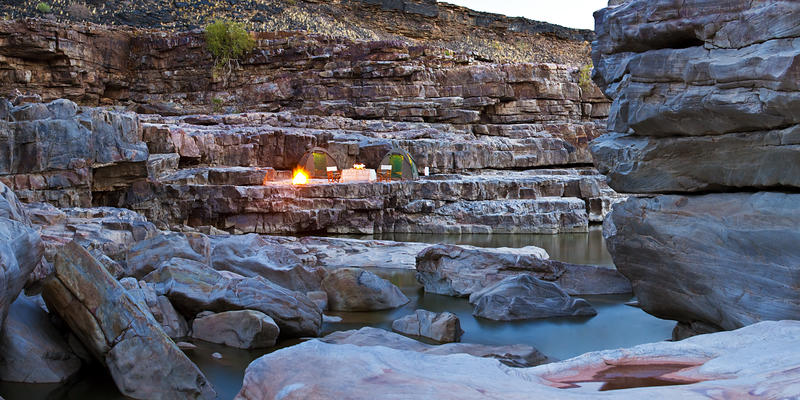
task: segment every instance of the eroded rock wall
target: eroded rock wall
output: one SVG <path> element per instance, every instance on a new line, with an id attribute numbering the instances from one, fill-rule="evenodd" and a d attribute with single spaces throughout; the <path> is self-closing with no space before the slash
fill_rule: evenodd
<path id="1" fill-rule="evenodd" d="M 610 134 L 595 140 L 591 147 L 597 168 L 609 177 L 609 185 L 617 191 L 650 194 L 618 205 L 606 221 L 605 234 L 617 267 L 630 278 L 643 309 L 655 315 L 680 321 L 683 327 L 694 325 L 733 329 L 765 319 L 796 319 L 800 311 L 798 268 L 800 226 L 793 222 L 797 218 L 800 156 L 800 120 L 796 111 L 800 105 L 800 4 L 792 1 L 753 2 L 741 0 L 718 2 L 688 0 L 683 2 L 634 0 L 596 12 L 597 39 L 593 49 L 594 79 L 613 100 L 608 125 Z"/>

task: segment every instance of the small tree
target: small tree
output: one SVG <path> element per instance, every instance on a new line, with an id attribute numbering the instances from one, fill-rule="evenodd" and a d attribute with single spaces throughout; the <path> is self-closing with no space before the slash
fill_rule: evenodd
<path id="1" fill-rule="evenodd" d="M 583 88 L 587 90 L 591 87 L 592 80 L 591 77 L 593 66 L 592 62 L 588 64 L 583 66 L 579 69 L 579 85 Z"/>
<path id="2" fill-rule="evenodd" d="M 225 75 L 230 74 L 234 66 L 238 66 L 238 59 L 250 52 L 255 48 L 255 41 L 244 25 L 245 24 L 235 22 L 228 20 L 217 20 L 213 23 L 206 26 L 205 31 L 206 46 L 214 57 L 215 61 L 215 68 L 218 70 L 226 70 Z"/>

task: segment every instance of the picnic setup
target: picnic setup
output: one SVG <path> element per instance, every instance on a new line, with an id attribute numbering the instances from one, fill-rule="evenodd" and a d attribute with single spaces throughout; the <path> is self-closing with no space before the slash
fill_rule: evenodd
<path id="1" fill-rule="evenodd" d="M 416 163 L 410 153 L 403 149 L 394 147 L 383 157 L 379 165 L 369 169 L 365 163 L 355 163 L 349 168 L 340 168 L 339 164 L 333 155 L 323 147 L 314 147 L 305 152 L 300 159 L 297 166 L 292 172 L 292 177 L 291 181 L 293 185 L 306 185 L 317 179 L 319 183 L 342 183 L 365 182 L 389 182 L 403 180 L 415 180 L 420 178 Z M 429 169 L 425 168 L 426 174 Z"/>

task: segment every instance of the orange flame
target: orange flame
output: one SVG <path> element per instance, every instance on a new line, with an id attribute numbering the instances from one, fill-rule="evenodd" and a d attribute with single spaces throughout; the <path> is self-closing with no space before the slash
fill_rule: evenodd
<path id="1" fill-rule="evenodd" d="M 293 175 L 292 184 L 295 185 L 303 185 L 308 183 L 308 179 L 309 177 L 305 170 L 302 168 L 298 168 L 293 171 Z"/>

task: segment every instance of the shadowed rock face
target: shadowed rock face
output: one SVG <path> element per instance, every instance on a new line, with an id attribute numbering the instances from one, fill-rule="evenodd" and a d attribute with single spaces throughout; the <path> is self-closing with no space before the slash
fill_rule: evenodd
<path id="1" fill-rule="evenodd" d="M 279 328 L 270 317 L 258 311 L 250 310 L 238 310 L 206 315 L 202 313 L 192 322 L 192 337 L 206 341 L 243 349 L 260 348 L 265 348 L 274 346 L 279 334 Z"/>
<path id="2" fill-rule="evenodd" d="M 590 144 L 597 168 L 608 177 L 611 188 L 625 192 L 674 195 L 632 198 L 616 206 L 606 219 L 605 236 L 618 270 L 630 278 L 643 309 L 657 316 L 679 320 L 676 338 L 717 329 L 733 329 L 760 321 L 798 318 L 797 272 L 800 258 L 797 191 L 800 186 L 800 117 L 796 111 L 800 105 L 800 3 L 793 1 L 754 2 L 739 0 L 716 2 L 689 0 L 681 2 L 632 0 L 596 12 L 597 39 L 593 49 L 594 80 L 613 101 L 608 124 L 609 133 Z"/>
<path id="3" fill-rule="evenodd" d="M 392 330 L 407 335 L 424 337 L 442 343 L 459 342 L 461 337 L 464 332 L 461 328 L 459 319 L 455 314 L 448 312 L 436 313 L 429 311 L 420 309 L 411 314 L 396 320 L 392 322 Z"/>
<path id="4" fill-rule="evenodd" d="M 649 387 L 646 382 L 635 386 L 636 390 L 610 390 L 602 393 L 604 398 L 615 399 L 667 398 L 706 399 L 709 393 L 721 393 L 734 398 L 752 396 L 755 389 L 762 396 L 781 398 L 796 395 L 796 382 L 800 377 L 796 365 L 800 326 L 797 321 L 764 322 L 735 331 L 699 336 L 679 342 L 662 342 L 621 349 L 588 353 L 570 360 L 521 369 L 510 369 L 497 361 L 461 354 L 445 356 L 391 349 L 379 346 L 361 347 L 348 344 L 331 344 L 313 340 L 268 354 L 254 361 L 247 369 L 242 389 L 236 399 L 250 400 L 280 397 L 286 399 L 331 398 L 371 399 L 378 393 L 390 393 L 398 398 L 478 399 L 492 398 L 515 399 L 546 398 L 573 399 L 598 399 L 598 386 L 587 382 L 604 382 L 602 373 L 612 366 L 624 366 L 611 373 L 619 372 L 616 381 L 626 377 L 633 381 L 640 372 L 666 365 L 663 378 L 686 385 Z"/>
<path id="5" fill-rule="evenodd" d="M 399 288 L 390 282 L 368 271 L 358 268 L 341 268 L 329 272 L 322 282 L 322 288 L 328 295 L 328 306 L 330 310 L 339 311 L 372 311 L 396 308 L 408 303 L 409 299 L 401 292 Z"/>
<path id="6" fill-rule="evenodd" d="M 120 392 L 127 396 L 139 399 L 212 399 L 217 396 L 201 371 L 192 363 L 164 332 L 150 314 L 142 308 L 112 276 L 78 244 L 71 242 L 59 250 L 55 263 L 54 274 L 45 282 L 42 295 L 49 308 L 62 318 L 96 359 L 107 367 Z"/>

